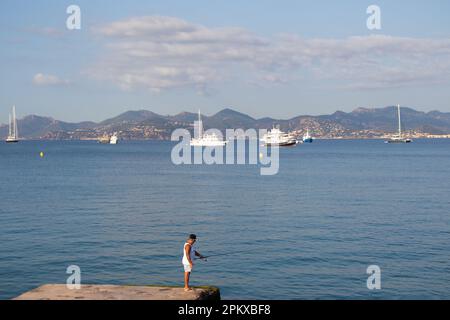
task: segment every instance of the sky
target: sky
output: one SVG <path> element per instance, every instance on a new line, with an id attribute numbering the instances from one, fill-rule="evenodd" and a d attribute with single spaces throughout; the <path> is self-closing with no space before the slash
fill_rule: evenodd
<path id="1" fill-rule="evenodd" d="M 128 110 L 147 109 L 164 115 L 201 109 L 204 114 L 210 115 L 224 108 L 231 108 L 258 118 L 266 116 L 283 119 L 306 114 L 314 115 L 331 113 L 340 110 L 348 112 L 359 107 L 382 107 L 399 103 L 423 111 L 438 110 L 450 113 L 450 0 L 414 1 L 344 0 L 340 1 L 262 0 L 233 1 L 205 0 L 124 1 L 112 0 L 69 1 L 53 0 L 2 0 L 0 15 L 0 123 L 6 123 L 11 106 L 16 105 L 18 117 L 35 114 L 66 121 L 103 120 Z M 81 30 L 69 30 L 66 26 L 67 6 L 77 4 L 81 11 Z M 366 11 L 369 5 L 377 5 L 381 11 L 381 30 L 369 30 L 366 22 L 369 16 Z"/>

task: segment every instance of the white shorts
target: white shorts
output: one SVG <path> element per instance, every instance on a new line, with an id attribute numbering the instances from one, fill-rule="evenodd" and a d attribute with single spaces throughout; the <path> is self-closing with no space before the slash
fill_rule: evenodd
<path id="1" fill-rule="evenodd" d="M 192 270 L 191 266 L 188 264 L 183 264 L 184 268 L 184 271 L 187 272 L 191 272 Z"/>

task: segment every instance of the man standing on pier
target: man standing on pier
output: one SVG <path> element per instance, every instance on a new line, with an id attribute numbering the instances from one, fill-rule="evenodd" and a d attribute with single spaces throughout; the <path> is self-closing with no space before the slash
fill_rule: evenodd
<path id="1" fill-rule="evenodd" d="M 205 258 L 199 252 L 194 249 L 194 245 L 196 241 L 197 238 L 195 234 L 190 234 L 189 237 L 184 245 L 183 250 L 183 256 L 182 263 L 184 267 L 184 290 L 187 291 L 192 291 L 192 289 L 189 285 L 190 275 L 192 271 L 193 267 L 193 261 L 196 255 L 197 257 L 201 259 Z"/>

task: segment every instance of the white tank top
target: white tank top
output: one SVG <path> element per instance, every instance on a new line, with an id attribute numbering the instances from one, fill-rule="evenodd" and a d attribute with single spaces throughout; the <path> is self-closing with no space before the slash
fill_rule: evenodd
<path id="1" fill-rule="evenodd" d="M 186 252 L 186 245 L 190 244 L 186 242 L 184 245 L 183 250 L 183 256 L 182 263 L 186 265 L 189 265 L 189 260 L 187 259 Z M 195 257 L 195 250 L 193 245 L 192 244 L 190 253 L 191 261 L 193 261 Z"/>

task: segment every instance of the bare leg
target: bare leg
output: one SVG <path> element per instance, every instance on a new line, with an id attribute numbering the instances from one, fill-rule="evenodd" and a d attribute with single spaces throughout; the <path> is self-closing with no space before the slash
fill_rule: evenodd
<path id="1" fill-rule="evenodd" d="M 187 289 L 189 289 L 189 282 L 190 276 L 190 272 L 185 272 L 184 275 L 184 280 L 185 284 L 184 288 Z"/>

